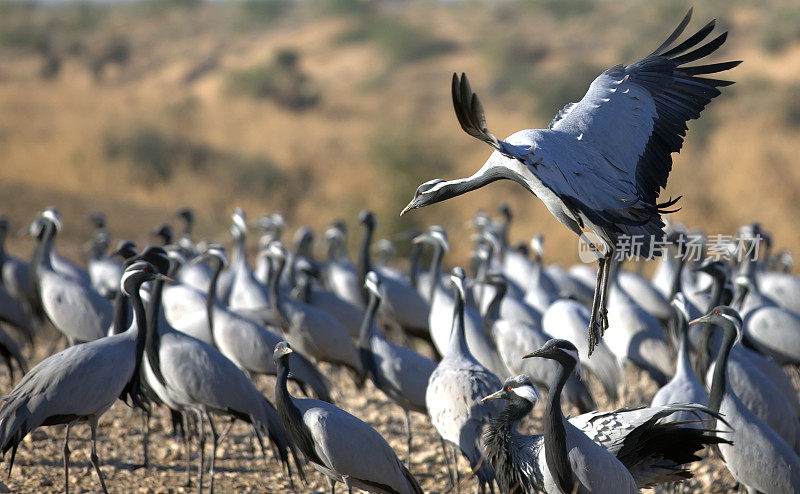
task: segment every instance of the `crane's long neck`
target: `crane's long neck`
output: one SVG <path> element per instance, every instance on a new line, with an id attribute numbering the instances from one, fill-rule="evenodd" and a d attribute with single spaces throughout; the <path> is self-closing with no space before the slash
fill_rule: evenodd
<path id="1" fill-rule="evenodd" d="M 160 340 L 159 321 L 161 317 L 162 305 L 162 295 L 164 280 L 155 280 L 152 285 L 151 296 L 148 308 L 146 349 L 145 349 L 151 368 L 157 379 L 162 385 L 166 386 L 166 381 L 163 376 L 160 366 Z"/>
<path id="2" fill-rule="evenodd" d="M 283 332 L 288 333 L 290 329 L 289 319 L 285 312 L 284 304 L 285 300 L 279 288 L 279 282 L 285 263 L 282 258 L 278 260 L 268 257 L 271 268 L 269 283 L 269 293 L 272 304 L 274 314 Z"/>
<path id="3" fill-rule="evenodd" d="M 469 192 L 475 190 L 495 181 L 502 179 L 510 179 L 515 181 L 527 188 L 529 187 L 521 176 L 518 176 L 506 167 L 498 165 L 494 165 L 487 160 L 487 163 L 472 176 L 444 182 L 438 186 L 438 191 L 433 199 L 427 204 L 431 204 L 452 198 Z"/>
<path id="4" fill-rule="evenodd" d="M 135 360 L 134 371 L 123 388 L 120 398 L 126 401 L 129 396 L 132 403 L 136 405 L 142 406 L 145 401 L 140 385 L 141 379 L 141 364 L 146 347 L 149 332 L 145 308 L 140 293 L 141 282 L 131 289 L 130 302 L 133 309 L 133 319 L 130 327 L 126 331 L 136 331 L 135 344 Z"/>
<path id="5" fill-rule="evenodd" d="M 440 245 L 437 242 L 434 247 L 430 270 L 430 298 L 429 303 L 433 303 L 437 290 L 440 286 L 441 278 L 441 268 L 444 252 L 444 248 Z"/>
<path id="6" fill-rule="evenodd" d="M 371 345 L 371 341 L 373 334 L 377 311 L 380 303 L 380 298 L 373 293 L 370 293 L 369 302 L 360 328 L 359 339 L 359 352 L 362 365 L 367 372 L 375 376 L 375 363 L 372 352 Z"/>
<path id="7" fill-rule="evenodd" d="M 212 274 L 206 299 L 206 311 L 209 330 L 212 336 L 212 340 L 214 337 L 214 308 L 216 301 L 217 286 L 219 277 L 224 266 L 222 261 L 216 260 L 217 264 Z"/>
<path id="8" fill-rule="evenodd" d="M 113 327 L 111 333 L 114 334 L 118 334 L 124 331 L 128 326 L 130 307 L 128 298 L 121 290 L 115 294 L 113 321 Z"/>
<path id="9" fill-rule="evenodd" d="M 693 371 L 691 365 L 690 358 L 688 352 L 688 331 L 687 324 L 682 314 L 678 314 L 676 319 L 679 340 L 678 353 L 678 364 L 677 366 L 678 372 L 682 372 L 686 375 L 692 375 Z"/>
<path id="10" fill-rule="evenodd" d="M 1 273 L 7 258 L 6 250 L 5 249 L 5 245 L 7 234 L 7 230 L 0 230 L 0 273 Z M 2 276 L 0 276 L 0 285 L 5 285 L 5 282 Z"/>
<path id="11" fill-rule="evenodd" d="M 466 342 L 465 333 L 464 299 L 459 290 L 456 290 L 454 309 L 453 322 L 451 330 L 450 340 L 445 356 L 458 356 L 474 360 Z"/>
<path id="12" fill-rule="evenodd" d="M 239 231 L 235 236 L 234 249 L 233 247 L 232 254 L 231 265 L 239 267 L 240 266 L 248 267 L 246 247 L 246 234 Z"/>
<path id="13" fill-rule="evenodd" d="M 674 273 L 672 277 L 669 295 L 669 299 L 672 300 L 679 291 L 681 291 L 681 285 L 682 273 L 686 260 L 685 262 L 684 256 L 680 256 Z"/>
<path id="14" fill-rule="evenodd" d="M 569 461 L 566 442 L 566 432 L 564 424 L 564 419 L 561 408 L 561 392 L 575 364 L 560 362 L 559 369 L 548 396 L 544 418 L 544 442 L 546 463 L 552 475 L 557 481 L 563 492 L 573 492 L 574 486 L 572 470 Z"/>
<path id="15" fill-rule="evenodd" d="M 31 274 L 38 302 L 41 307 L 41 295 L 40 274 L 42 269 L 52 270 L 51 257 L 53 239 L 55 235 L 55 225 L 46 222 L 40 235 L 34 251 L 31 263 Z"/>
<path id="16" fill-rule="evenodd" d="M 359 250 L 358 264 L 357 269 L 358 281 L 363 304 L 366 304 L 369 298 L 369 295 L 364 285 L 367 273 L 371 268 L 371 261 L 369 249 L 372 241 L 374 227 L 372 223 L 368 221 L 364 223 L 364 233 Z"/>
<path id="17" fill-rule="evenodd" d="M 727 364 L 729 355 L 736 338 L 737 330 L 733 323 L 727 320 L 721 323 L 724 333 L 722 344 L 715 361 L 715 366 L 709 393 L 709 408 L 715 412 L 719 412 L 722 400 L 727 386 L 729 386 L 727 375 Z"/>
<path id="18" fill-rule="evenodd" d="M 708 312 L 716 306 L 720 305 L 723 293 L 724 284 L 725 280 L 717 276 L 714 276 L 711 290 L 710 299 L 709 303 L 705 311 Z"/>
<path id="19" fill-rule="evenodd" d="M 409 261 L 409 281 L 411 285 L 415 290 L 419 289 L 418 283 L 419 267 L 419 260 L 423 247 L 421 243 L 413 244 L 410 252 Z"/>
<path id="20" fill-rule="evenodd" d="M 483 318 L 483 329 L 485 333 L 491 337 L 491 333 L 492 327 L 497 320 L 500 319 L 500 308 L 507 291 L 507 285 L 504 283 L 494 283 L 495 292 Z"/>
<path id="21" fill-rule="evenodd" d="M 275 389 L 275 403 L 283 424 L 292 437 L 299 448 L 310 460 L 321 465 L 324 464 L 316 453 L 313 440 L 310 433 L 304 423 L 302 413 L 295 403 L 288 390 L 287 384 L 290 370 L 288 364 L 288 359 L 291 355 L 285 355 L 276 361 L 277 367 L 277 379 Z"/>

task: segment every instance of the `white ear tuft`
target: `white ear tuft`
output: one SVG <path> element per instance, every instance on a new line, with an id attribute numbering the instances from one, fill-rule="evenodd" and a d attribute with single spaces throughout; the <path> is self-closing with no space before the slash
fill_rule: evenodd
<path id="1" fill-rule="evenodd" d="M 538 389 L 533 385 L 526 385 L 518 387 L 512 388 L 512 391 L 519 396 L 529 401 L 534 404 L 541 399 L 541 395 Z"/>

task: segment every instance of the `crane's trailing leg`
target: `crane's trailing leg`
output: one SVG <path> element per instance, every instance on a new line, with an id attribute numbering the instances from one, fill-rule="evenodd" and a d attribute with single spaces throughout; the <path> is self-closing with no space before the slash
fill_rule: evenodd
<path id="1" fill-rule="evenodd" d="M 99 460 L 96 449 L 96 431 L 98 423 L 98 419 L 93 417 L 90 421 L 91 435 L 91 450 L 90 459 L 93 466 L 98 476 L 102 489 L 105 494 L 109 494 L 107 488 L 105 484 L 104 478 L 99 466 Z"/>
<path id="2" fill-rule="evenodd" d="M 69 494 L 69 464 L 70 452 L 68 444 L 71 424 L 66 424 L 65 437 L 63 449 L 64 466 L 65 482 L 65 488 L 64 490 L 65 494 Z"/>
<path id="3" fill-rule="evenodd" d="M 593 351 L 595 346 L 599 340 L 599 325 L 597 319 L 597 315 L 599 311 L 600 299 L 600 295 L 602 292 L 602 281 L 606 259 L 602 256 L 599 260 L 599 264 L 597 272 L 596 283 L 593 298 L 589 326 L 589 356 Z"/>
<path id="4" fill-rule="evenodd" d="M 607 251 L 603 256 L 599 258 L 599 263 L 596 282 L 589 327 L 589 355 L 591 355 L 595 347 L 599 342 L 608 326 L 607 309 L 607 295 L 609 283 L 610 270 L 614 253 L 613 247 L 608 246 Z"/>

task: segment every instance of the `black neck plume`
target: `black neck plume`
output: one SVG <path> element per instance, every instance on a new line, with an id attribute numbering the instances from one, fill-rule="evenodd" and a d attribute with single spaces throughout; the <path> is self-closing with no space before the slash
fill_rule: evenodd
<path id="1" fill-rule="evenodd" d="M 574 367 L 574 362 L 567 362 L 559 360 L 559 371 L 549 391 L 544 418 L 544 438 L 546 463 L 553 476 L 557 481 L 563 492 L 573 492 L 574 487 L 573 474 L 569 462 L 566 445 L 566 434 L 561 406 L 561 392 Z"/>

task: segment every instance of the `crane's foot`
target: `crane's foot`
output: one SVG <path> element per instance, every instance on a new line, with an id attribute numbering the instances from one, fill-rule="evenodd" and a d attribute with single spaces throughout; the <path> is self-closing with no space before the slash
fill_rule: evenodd
<path id="1" fill-rule="evenodd" d="M 589 332 L 588 339 L 589 349 L 588 354 L 590 357 L 593 352 L 595 347 L 599 341 L 602 329 L 600 323 L 593 316 L 588 327 Z"/>
<path id="2" fill-rule="evenodd" d="M 598 312 L 598 317 L 600 328 L 600 338 L 604 337 L 605 330 L 608 329 L 609 325 L 607 310 L 604 306 Z M 599 339 L 598 341 L 597 343 L 599 343 Z"/>

